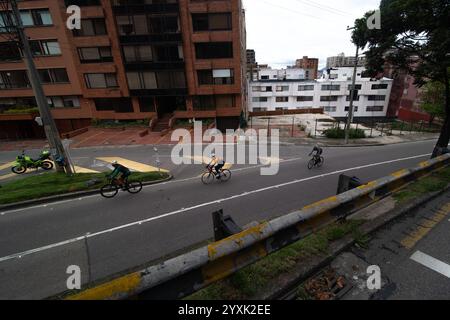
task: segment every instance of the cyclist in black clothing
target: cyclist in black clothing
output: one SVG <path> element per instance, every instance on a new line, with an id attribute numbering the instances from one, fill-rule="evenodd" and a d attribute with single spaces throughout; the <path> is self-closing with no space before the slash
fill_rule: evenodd
<path id="1" fill-rule="evenodd" d="M 127 178 L 130 176 L 131 172 L 128 168 L 120 164 L 116 161 L 112 161 L 112 166 L 114 167 L 114 171 L 110 174 L 110 178 L 116 181 L 119 186 L 123 187 Z"/>
<path id="2" fill-rule="evenodd" d="M 310 157 L 314 152 L 314 156 L 313 157 L 315 161 L 315 165 L 316 165 L 320 162 L 320 158 L 323 152 L 323 149 L 316 144 L 313 149 L 309 155 Z"/>

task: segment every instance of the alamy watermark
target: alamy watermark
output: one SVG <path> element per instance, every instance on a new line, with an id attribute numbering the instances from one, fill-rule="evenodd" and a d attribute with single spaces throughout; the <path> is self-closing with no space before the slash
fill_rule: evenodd
<path id="1" fill-rule="evenodd" d="M 224 160 L 227 164 L 234 165 L 243 165 L 247 164 L 262 165 L 260 171 L 261 175 L 276 175 L 279 170 L 279 129 L 271 129 L 270 132 L 266 129 L 257 130 L 249 129 L 245 131 L 228 129 L 224 134 L 220 131 L 216 129 L 208 129 L 203 134 L 202 121 L 194 121 L 194 133 L 192 137 L 190 130 L 184 129 L 176 129 L 171 136 L 171 141 L 179 143 L 173 147 L 171 154 L 171 160 L 175 165 L 188 164 L 201 164 L 210 161 L 212 153 Z"/>
<path id="2" fill-rule="evenodd" d="M 367 18 L 367 27 L 369 30 L 373 30 L 375 29 L 380 30 L 381 28 L 381 11 L 379 10 L 375 10 L 373 14 Z"/>

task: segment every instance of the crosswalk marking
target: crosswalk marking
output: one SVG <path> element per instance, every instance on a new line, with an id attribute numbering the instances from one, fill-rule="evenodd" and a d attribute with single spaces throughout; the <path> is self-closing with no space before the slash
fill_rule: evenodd
<path id="1" fill-rule="evenodd" d="M 74 166 L 75 172 L 78 173 L 101 173 L 98 171 L 92 170 L 87 168 L 76 166 Z"/>
<path id="2" fill-rule="evenodd" d="M 99 157 L 96 159 L 106 162 L 111 163 L 115 160 L 119 162 L 118 163 L 123 165 L 129 168 L 130 170 L 140 172 L 151 172 L 158 171 L 158 168 L 149 165 L 134 161 L 119 157 Z M 164 169 L 160 169 L 161 172 L 168 172 L 170 171 Z"/>
<path id="3" fill-rule="evenodd" d="M 14 163 L 14 160 L 13 162 L 5 163 L 7 164 L 0 165 L 0 170 L 1 170 L 12 167 Z"/>

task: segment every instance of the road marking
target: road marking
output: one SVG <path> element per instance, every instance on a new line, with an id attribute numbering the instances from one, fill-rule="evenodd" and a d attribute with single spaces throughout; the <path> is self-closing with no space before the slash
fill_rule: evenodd
<path id="1" fill-rule="evenodd" d="M 133 171 L 142 172 L 150 172 L 159 171 L 158 168 L 149 165 L 134 161 L 119 157 L 99 157 L 96 159 L 110 163 L 115 160 L 119 162 L 118 163 L 123 165 L 127 167 Z M 170 171 L 164 169 L 160 169 L 161 172 L 168 172 Z"/>
<path id="2" fill-rule="evenodd" d="M 14 254 L 0 258 L 0 262 L 23 257 L 24 256 L 42 251 L 61 246 L 70 243 L 83 240 L 86 238 L 90 238 L 135 226 L 138 226 L 150 222 L 193 210 L 228 201 L 237 199 L 269 190 L 276 189 L 286 186 L 320 178 L 345 172 L 355 170 L 391 163 L 393 163 L 428 156 L 431 154 L 424 154 L 426 155 L 421 155 L 387 161 L 345 169 L 306 178 L 294 180 L 289 182 L 267 187 L 245 192 L 225 198 L 203 203 L 186 208 L 184 208 L 170 212 L 155 217 L 133 222 L 112 228 L 108 229 L 60 242 Z M 0 214 L 4 215 L 5 211 Z M 77 200 L 81 200 L 84 198 L 80 198 Z M 71 201 L 70 199 L 65 202 Z M 23 208 L 25 209 L 30 209 L 31 208 Z"/>
<path id="3" fill-rule="evenodd" d="M 0 170 L 6 169 L 12 167 L 15 162 L 13 161 L 14 162 L 5 163 L 7 164 L 0 165 Z"/>
<path id="4" fill-rule="evenodd" d="M 17 175 L 13 173 L 9 173 L 11 174 L 8 174 L 0 176 L 0 180 L 3 180 L 14 177 L 15 176 Z"/>
<path id="5" fill-rule="evenodd" d="M 75 172 L 78 173 L 99 173 L 101 172 L 97 171 L 90 169 L 77 166 L 74 166 Z"/>
<path id="6" fill-rule="evenodd" d="M 406 249 L 411 249 L 424 237 L 440 222 L 450 213 L 450 202 L 439 209 L 437 213 L 430 217 L 423 219 L 419 221 L 419 225 L 417 228 L 401 241 L 401 243 Z"/>
<path id="7" fill-rule="evenodd" d="M 445 263 L 426 254 L 421 252 L 422 251 L 417 251 L 409 258 L 416 262 L 430 269 L 447 277 L 448 278 L 450 278 L 450 265 Z"/>

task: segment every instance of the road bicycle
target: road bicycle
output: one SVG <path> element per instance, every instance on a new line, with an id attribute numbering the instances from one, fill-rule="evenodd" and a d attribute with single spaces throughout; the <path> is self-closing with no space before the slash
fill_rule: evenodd
<path id="1" fill-rule="evenodd" d="M 220 169 L 219 172 L 219 176 L 218 180 L 212 166 L 208 166 L 205 168 L 209 171 L 204 172 L 201 177 L 202 182 L 205 184 L 210 184 L 217 180 L 221 182 L 225 182 L 229 180 L 231 177 L 231 171 L 227 169 Z"/>
<path id="2" fill-rule="evenodd" d="M 308 163 L 308 169 L 310 170 L 315 167 L 320 167 L 322 166 L 324 162 L 324 158 L 321 156 L 313 156 L 313 157 Z"/>
<path id="3" fill-rule="evenodd" d="M 136 194 L 140 192 L 142 190 L 143 186 L 142 182 L 140 181 L 134 181 L 130 182 L 126 177 L 122 186 L 118 185 L 118 183 L 116 179 L 109 178 L 109 180 L 107 184 L 103 186 L 100 190 L 101 195 L 106 198 L 111 198 L 115 197 L 118 193 L 121 188 L 123 191 L 127 191 L 132 194 Z"/>

